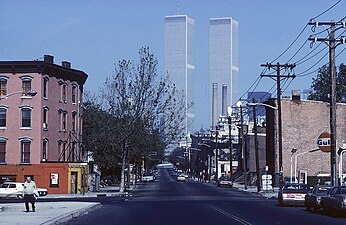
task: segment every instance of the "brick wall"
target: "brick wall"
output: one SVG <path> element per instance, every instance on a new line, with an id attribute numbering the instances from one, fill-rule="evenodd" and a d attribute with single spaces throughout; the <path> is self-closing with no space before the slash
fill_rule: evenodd
<path id="1" fill-rule="evenodd" d="M 304 100 L 300 101 L 296 101 L 289 99 L 282 99 L 282 125 L 283 155 L 283 172 L 284 176 L 290 176 L 291 156 L 291 150 L 296 147 L 297 151 L 293 156 L 293 173 L 294 175 L 295 155 L 315 149 L 317 149 L 317 140 L 319 135 L 323 132 L 329 132 L 329 104 L 325 102 L 311 101 Z M 297 159 L 297 170 L 306 170 L 309 176 L 314 176 L 320 173 L 330 173 L 330 153 L 327 153 L 320 151 L 309 153 L 299 155 Z M 278 161 L 277 114 L 275 110 L 268 110 L 267 117 L 267 141 L 267 153 L 276 166 L 276 170 L 277 172 Z M 337 149 L 343 144 L 343 140 L 346 144 L 346 104 L 337 104 L 337 129 Z M 276 105 L 275 100 L 270 103 Z M 344 165 L 344 171 L 346 171 L 346 167 Z M 270 117 L 271 114 L 275 116 Z"/>

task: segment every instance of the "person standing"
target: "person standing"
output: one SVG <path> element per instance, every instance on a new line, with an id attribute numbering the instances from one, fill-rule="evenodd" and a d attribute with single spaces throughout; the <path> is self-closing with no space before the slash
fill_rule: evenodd
<path id="1" fill-rule="evenodd" d="M 35 200 L 34 191 L 35 191 L 37 187 L 36 188 L 36 183 L 33 181 L 32 181 L 30 176 L 29 175 L 26 179 L 26 182 L 24 183 L 23 194 L 25 203 L 26 211 L 27 212 L 29 212 L 29 202 L 31 203 L 32 207 L 32 211 L 35 212 Z"/>

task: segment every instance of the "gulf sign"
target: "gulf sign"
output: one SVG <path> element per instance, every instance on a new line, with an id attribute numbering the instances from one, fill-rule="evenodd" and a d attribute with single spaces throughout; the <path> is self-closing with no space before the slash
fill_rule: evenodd
<path id="1" fill-rule="evenodd" d="M 330 137 L 332 136 L 328 133 L 324 133 L 320 134 L 317 140 L 317 144 L 320 150 L 324 152 L 330 152 L 331 150 L 331 142 Z"/>

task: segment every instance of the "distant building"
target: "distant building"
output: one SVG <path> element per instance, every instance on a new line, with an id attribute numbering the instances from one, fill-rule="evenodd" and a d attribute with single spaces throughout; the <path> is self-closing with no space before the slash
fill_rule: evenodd
<path id="1" fill-rule="evenodd" d="M 71 63 L 65 61 L 60 65 L 55 65 L 53 56 L 45 55 L 43 61 L 0 61 L 0 182 L 9 181 L 24 182 L 26 176 L 33 177 L 39 187 L 47 188 L 50 193 L 81 193 L 83 189 L 87 190 L 86 183 L 86 176 L 88 172 L 85 161 L 86 155 L 82 148 L 82 121 L 83 87 L 88 75 L 82 71 L 71 68 Z M 32 96 L 33 91 L 37 92 L 36 96 Z"/>
<path id="2" fill-rule="evenodd" d="M 176 86 L 177 90 L 183 94 L 186 98 L 186 102 L 187 106 L 194 103 L 194 88 L 193 90 L 194 82 L 195 67 L 194 60 L 194 27 L 195 23 L 194 20 L 186 15 L 177 15 L 173 16 L 165 16 L 165 70 L 168 74 L 170 78 Z M 186 127 L 185 138 L 194 130 L 194 105 L 190 106 L 185 113 L 186 117 L 184 126 Z"/>
<path id="3" fill-rule="evenodd" d="M 214 129 L 217 124 L 218 119 L 220 115 L 227 116 L 227 107 L 233 105 L 237 100 L 237 94 L 238 86 L 237 82 L 239 69 L 238 64 L 238 30 L 239 22 L 231 17 L 224 17 L 220 18 L 210 18 L 209 23 L 209 66 L 211 94 L 211 124 Z"/>

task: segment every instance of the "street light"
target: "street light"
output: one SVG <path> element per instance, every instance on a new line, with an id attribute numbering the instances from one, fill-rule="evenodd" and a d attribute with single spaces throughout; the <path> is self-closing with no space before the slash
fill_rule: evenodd
<path id="1" fill-rule="evenodd" d="M 291 150 L 290 165 L 290 183 L 292 183 L 293 179 L 292 180 L 293 170 L 293 165 L 292 160 L 294 153 L 296 153 L 298 149 L 294 148 Z M 296 181 L 296 176 L 295 179 Z"/>
<path id="2" fill-rule="evenodd" d="M 37 93 L 36 91 L 30 90 L 26 90 L 28 91 L 20 90 L 22 91 L 18 91 L 7 94 L 3 96 L 0 96 L 0 99 L 4 99 L 8 98 L 8 97 L 16 94 L 20 94 L 32 96 L 32 97 L 36 95 Z"/>
<path id="3" fill-rule="evenodd" d="M 295 174 L 294 172 L 295 179 L 296 181 L 297 173 L 297 162 L 298 156 L 305 154 L 310 153 L 321 150 L 319 149 L 313 149 L 315 150 L 310 150 L 305 152 L 299 153 L 295 155 Z M 299 181 L 298 182 L 299 184 Z"/>
<path id="4" fill-rule="evenodd" d="M 271 108 L 275 110 L 278 110 L 278 108 L 274 106 L 268 104 L 257 102 L 259 103 L 247 103 L 248 106 L 263 106 Z"/>

